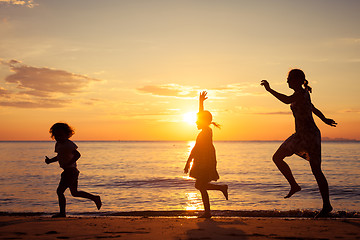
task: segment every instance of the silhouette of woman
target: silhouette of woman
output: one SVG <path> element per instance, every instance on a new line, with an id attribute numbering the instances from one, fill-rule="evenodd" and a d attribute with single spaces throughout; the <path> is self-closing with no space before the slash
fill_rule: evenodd
<path id="1" fill-rule="evenodd" d="M 189 175 L 196 179 L 195 188 L 199 190 L 201 194 L 204 207 L 204 214 L 198 217 L 203 218 L 211 218 L 210 206 L 209 197 L 207 190 L 217 190 L 222 192 L 226 199 L 228 199 L 228 185 L 218 185 L 210 183 L 211 181 L 215 181 L 219 179 L 218 173 L 216 169 L 216 154 L 212 139 L 212 130 L 210 127 L 210 123 L 219 128 L 219 124 L 212 122 L 212 114 L 208 111 L 204 111 L 203 103 L 207 98 L 207 94 L 204 90 L 200 95 L 199 100 L 199 112 L 197 115 L 197 128 L 202 130 L 197 137 L 195 146 L 193 148 L 189 156 L 186 164 L 184 169 L 184 173 L 187 174 L 190 168 L 190 164 L 193 160 L 193 163 Z"/>
<path id="2" fill-rule="evenodd" d="M 295 121 L 295 133 L 285 140 L 273 156 L 273 161 L 292 187 L 285 198 L 289 198 L 295 193 L 301 190 L 301 187 L 296 182 L 288 165 L 284 160 L 284 158 L 295 154 L 309 161 L 313 173 L 316 179 L 323 201 L 323 208 L 315 217 L 326 217 L 332 210 L 329 198 L 329 190 L 327 181 L 321 169 L 321 134 L 314 121 L 312 113 L 319 117 L 324 123 L 335 127 L 337 123 L 334 120 L 326 118 L 311 102 L 310 96 L 311 88 L 308 84 L 303 71 L 299 69 L 292 69 L 288 75 L 287 82 L 290 88 L 294 90 L 294 93 L 290 96 L 279 93 L 272 89 L 266 80 L 261 80 L 261 85 L 265 87 L 266 90 L 283 103 L 290 105 Z"/>

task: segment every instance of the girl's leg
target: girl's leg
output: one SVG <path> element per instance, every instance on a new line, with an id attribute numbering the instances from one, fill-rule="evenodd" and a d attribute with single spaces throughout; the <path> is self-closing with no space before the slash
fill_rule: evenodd
<path id="1" fill-rule="evenodd" d="M 227 201 L 228 199 L 228 185 L 218 185 L 210 183 L 205 184 L 206 190 L 217 190 L 222 192 L 226 199 Z"/>
<path id="2" fill-rule="evenodd" d="M 284 149 L 280 147 L 275 153 L 273 156 L 273 161 L 276 165 L 280 171 L 282 173 L 289 183 L 291 187 L 291 188 L 288 194 L 283 198 L 289 198 L 295 193 L 301 190 L 301 188 L 297 183 L 294 177 L 290 168 L 286 162 L 284 160 L 285 157 L 290 156 L 293 154 Z"/>
<path id="3" fill-rule="evenodd" d="M 204 207 L 204 214 L 200 217 L 210 218 L 211 216 L 210 207 L 209 196 L 207 192 L 206 187 L 207 184 L 208 183 L 197 180 L 196 179 L 195 188 L 199 190 L 201 194 Z"/>
<path id="4" fill-rule="evenodd" d="M 320 212 L 316 217 L 322 217 L 327 216 L 327 214 L 331 212 L 333 208 L 332 207 L 330 203 L 329 196 L 329 189 L 327 180 L 321 169 L 321 164 L 320 160 L 318 161 L 311 159 L 310 163 L 312 171 L 314 175 L 316 180 L 322 197 L 323 203 L 323 208 Z"/>

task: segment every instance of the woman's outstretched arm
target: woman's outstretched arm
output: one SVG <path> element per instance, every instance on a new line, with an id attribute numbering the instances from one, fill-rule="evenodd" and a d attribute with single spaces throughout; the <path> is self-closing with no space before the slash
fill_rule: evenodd
<path id="1" fill-rule="evenodd" d="M 272 89 L 271 88 L 267 80 L 262 80 L 261 83 L 261 85 L 265 87 L 265 89 L 279 100 L 284 103 L 287 104 L 289 104 L 295 101 L 296 99 L 296 97 L 295 92 L 293 95 L 289 96 L 282 94 Z"/>
<path id="2" fill-rule="evenodd" d="M 337 123 L 332 119 L 329 119 L 324 116 L 324 114 L 313 105 L 312 106 L 312 112 L 317 116 L 325 123 L 331 126 L 336 127 Z"/>
<path id="3" fill-rule="evenodd" d="M 203 102 L 207 99 L 206 94 L 207 96 L 207 92 L 205 91 L 204 91 L 200 93 L 199 100 L 199 112 L 200 112 L 204 111 L 204 107 Z"/>

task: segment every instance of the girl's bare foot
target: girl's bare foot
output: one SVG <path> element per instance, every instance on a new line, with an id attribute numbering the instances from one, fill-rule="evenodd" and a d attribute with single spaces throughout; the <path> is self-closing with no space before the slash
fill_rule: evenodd
<path id="1" fill-rule="evenodd" d="M 331 205 L 329 206 L 323 207 L 323 209 L 314 217 L 317 218 L 328 217 L 329 214 L 333 209 Z"/>
<path id="2" fill-rule="evenodd" d="M 221 190 L 227 201 L 228 199 L 228 185 L 224 185 L 222 190 Z"/>
<path id="3" fill-rule="evenodd" d="M 288 194 L 289 195 L 287 195 L 283 198 L 290 198 L 292 195 L 301 190 L 301 188 L 298 184 L 297 186 L 292 187 L 294 186 L 292 186 Z"/>
<path id="4" fill-rule="evenodd" d="M 198 218 L 211 218 L 212 216 L 210 212 L 204 212 L 203 214 L 198 216 Z"/>

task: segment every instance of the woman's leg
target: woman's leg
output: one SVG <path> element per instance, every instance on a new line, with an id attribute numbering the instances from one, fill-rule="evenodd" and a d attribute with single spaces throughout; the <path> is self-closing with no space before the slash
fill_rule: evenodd
<path id="1" fill-rule="evenodd" d="M 295 193 L 301 190 L 301 188 L 297 183 L 288 164 L 284 161 L 284 158 L 293 154 L 284 148 L 280 147 L 275 153 L 273 156 L 273 161 L 284 176 L 290 184 L 291 188 L 289 192 L 284 198 L 289 198 Z"/>
<path id="2" fill-rule="evenodd" d="M 321 159 L 317 159 L 312 158 L 314 159 L 310 159 L 310 164 L 312 171 L 313 175 L 314 175 L 316 180 L 322 197 L 323 203 L 323 208 L 320 212 L 316 217 L 323 217 L 325 216 L 332 211 L 332 207 L 330 203 L 329 196 L 329 189 L 327 180 L 321 169 Z"/>

